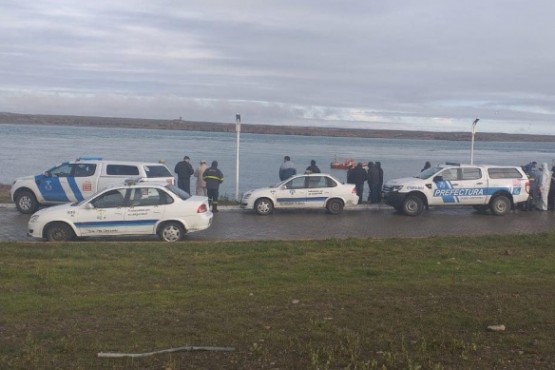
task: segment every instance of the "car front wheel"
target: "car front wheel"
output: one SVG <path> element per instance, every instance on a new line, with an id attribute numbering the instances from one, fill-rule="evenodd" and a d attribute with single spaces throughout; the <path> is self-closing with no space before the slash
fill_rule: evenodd
<path id="1" fill-rule="evenodd" d="M 329 213 L 334 215 L 342 213 L 344 207 L 343 202 L 339 199 L 332 199 L 327 203 L 326 207 Z"/>
<path id="2" fill-rule="evenodd" d="M 70 226 L 64 223 L 60 222 L 55 223 L 51 224 L 47 227 L 45 235 L 47 240 L 55 242 L 68 241 L 75 239 L 75 234 Z"/>
<path id="3" fill-rule="evenodd" d="M 510 212 L 511 206 L 511 202 L 506 196 L 500 195 L 492 199 L 491 203 L 490 204 L 490 208 L 493 214 L 498 216 L 502 216 Z"/>
<path id="4" fill-rule="evenodd" d="M 37 211 L 39 207 L 38 202 L 34 194 L 30 191 L 25 190 L 18 192 L 15 196 L 15 203 L 16 207 L 21 213 L 26 214 L 31 214 Z"/>
<path id="5" fill-rule="evenodd" d="M 410 195 L 405 198 L 405 199 L 402 205 L 402 211 L 405 215 L 412 216 L 417 216 L 421 214 L 423 212 L 424 208 L 424 204 L 422 200 L 419 196 L 414 195 Z"/>
<path id="6" fill-rule="evenodd" d="M 183 226 L 176 222 L 168 222 L 161 227 L 159 231 L 159 236 L 161 240 L 168 242 L 175 242 L 183 240 L 185 234 L 185 230 Z"/>
<path id="7" fill-rule="evenodd" d="M 274 207 L 270 199 L 264 198 L 259 198 L 255 203 L 254 208 L 257 214 L 262 215 L 266 215 L 270 214 L 273 210 Z"/>

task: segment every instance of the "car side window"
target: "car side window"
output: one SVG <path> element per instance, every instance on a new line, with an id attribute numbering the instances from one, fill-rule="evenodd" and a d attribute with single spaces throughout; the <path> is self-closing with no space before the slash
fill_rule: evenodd
<path id="1" fill-rule="evenodd" d="M 286 188 L 289 189 L 304 189 L 305 187 L 305 182 L 306 178 L 304 176 L 302 177 L 295 178 L 286 183 Z"/>
<path id="2" fill-rule="evenodd" d="M 455 168 L 448 168 L 441 172 L 439 175 L 442 176 L 443 181 L 456 181 L 458 178 L 458 173 L 457 175 L 458 170 Z"/>
<path id="3" fill-rule="evenodd" d="M 166 193 L 155 188 L 137 188 L 132 190 L 131 198 L 131 207 L 137 207 L 154 206 L 168 204 L 168 197 Z"/>
<path id="4" fill-rule="evenodd" d="M 482 173 L 480 168 L 463 168 L 462 171 L 462 180 L 477 180 L 482 178 Z"/>
<path id="5" fill-rule="evenodd" d="M 87 177 L 92 176 L 95 172 L 96 168 L 96 164 L 76 164 L 75 166 L 74 164 L 74 169 L 73 176 L 76 177 Z"/>
<path id="6" fill-rule="evenodd" d="M 91 204 L 96 208 L 116 208 L 123 207 L 125 202 L 125 198 L 124 194 L 126 189 L 115 189 L 102 194 L 92 201 Z"/>
<path id="7" fill-rule="evenodd" d="M 118 165 L 110 164 L 112 165 L 107 165 L 106 171 L 107 175 L 124 176 L 134 176 L 139 175 L 139 170 L 137 166 L 129 165 Z"/>
<path id="8" fill-rule="evenodd" d="M 68 177 L 71 175 L 72 171 L 72 165 L 66 163 L 56 167 L 48 171 L 51 176 L 56 177 Z"/>

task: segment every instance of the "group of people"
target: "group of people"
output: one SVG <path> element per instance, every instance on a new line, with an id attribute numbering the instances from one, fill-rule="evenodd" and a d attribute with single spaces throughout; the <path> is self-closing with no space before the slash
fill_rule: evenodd
<path id="1" fill-rule="evenodd" d="M 531 189 L 533 206 L 539 210 L 555 210 L 555 164 L 550 170 L 547 163 L 543 163 L 538 166 L 537 162 L 533 161 L 522 167 L 525 173 L 529 176 L 532 181 Z"/>
<path id="2" fill-rule="evenodd" d="M 356 191 L 359 198 L 358 204 L 362 204 L 363 200 L 364 185 L 367 181 L 369 189 L 368 203 L 380 203 L 382 200 L 382 190 L 384 178 L 384 173 L 380 162 L 369 161 L 367 165 L 367 169 L 365 170 L 362 163 L 357 163 L 357 165 L 347 170 L 347 183 L 355 184 Z"/>
<path id="3" fill-rule="evenodd" d="M 191 194 L 190 183 L 191 176 L 196 177 L 196 195 L 207 196 L 213 212 L 218 212 L 219 185 L 223 182 L 224 176 L 220 169 L 218 169 L 218 162 L 214 160 L 209 168 L 206 160 L 201 160 L 197 168 L 193 169 L 188 156 L 185 156 L 182 161 L 177 163 L 174 170 L 178 178 L 177 184 L 179 188 L 190 194 Z"/>

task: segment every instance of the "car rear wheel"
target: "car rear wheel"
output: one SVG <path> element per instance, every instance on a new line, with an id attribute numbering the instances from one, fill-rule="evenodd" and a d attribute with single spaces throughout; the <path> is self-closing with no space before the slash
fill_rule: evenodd
<path id="1" fill-rule="evenodd" d="M 424 204 L 422 200 L 419 196 L 413 195 L 408 195 L 403 202 L 402 207 L 402 211 L 405 215 L 412 216 L 417 216 L 421 214 L 423 212 L 424 208 Z"/>
<path id="2" fill-rule="evenodd" d="M 45 233 L 46 239 L 49 241 L 57 242 L 74 240 L 75 234 L 70 226 L 64 223 L 60 222 L 56 222 L 49 225 L 48 226 Z"/>
<path id="3" fill-rule="evenodd" d="M 490 208 L 493 214 L 498 216 L 502 216 L 510 212 L 511 207 L 511 203 L 509 199 L 505 196 L 504 195 L 500 195 L 493 198 L 490 203 Z"/>
<path id="4" fill-rule="evenodd" d="M 326 206 L 327 210 L 330 214 L 334 214 L 334 215 L 342 213 L 344 206 L 343 202 L 339 199 L 332 199 L 330 200 L 329 200 Z"/>
<path id="5" fill-rule="evenodd" d="M 39 207 L 38 202 L 34 194 L 30 191 L 24 190 L 16 193 L 15 198 L 15 203 L 16 207 L 21 213 L 26 214 L 31 214 L 37 211 Z"/>
<path id="6" fill-rule="evenodd" d="M 161 227 L 159 231 L 159 236 L 161 240 L 168 242 L 175 242 L 183 240 L 184 236 L 186 232 L 184 228 L 180 223 L 176 222 L 168 222 Z"/>
<path id="7" fill-rule="evenodd" d="M 270 214 L 273 210 L 273 204 L 270 199 L 264 198 L 260 198 L 255 202 L 254 207 L 255 210 L 257 214 L 262 215 L 266 215 Z"/>

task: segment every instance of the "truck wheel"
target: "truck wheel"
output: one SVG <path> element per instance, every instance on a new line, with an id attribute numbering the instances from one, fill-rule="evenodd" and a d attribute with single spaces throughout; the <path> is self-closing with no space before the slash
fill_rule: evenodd
<path id="1" fill-rule="evenodd" d="M 68 241 L 75 239 L 75 234 L 70 226 L 62 222 L 56 222 L 47 226 L 45 234 L 47 240 L 55 242 Z"/>
<path id="2" fill-rule="evenodd" d="M 180 223 L 176 222 L 168 222 L 162 226 L 159 230 L 159 236 L 161 240 L 168 242 L 175 242 L 183 240 L 185 233 L 185 229 Z"/>
<path id="3" fill-rule="evenodd" d="M 31 191 L 26 190 L 16 193 L 14 199 L 16 207 L 21 213 L 26 214 L 31 214 L 37 211 L 39 207 L 38 202 L 34 194 Z"/>
<path id="4" fill-rule="evenodd" d="M 490 203 L 490 208 L 493 214 L 498 216 L 502 216 L 505 215 L 510 212 L 511 207 L 511 203 L 509 199 L 505 196 L 504 195 L 500 195 L 493 198 Z"/>
<path id="5" fill-rule="evenodd" d="M 415 195 L 408 195 L 403 202 L 402 207 L 402 211 L 405 215 L 412 216 L 417 216 L 421 214 L 423 212 L 424 208 L 424 204 L 421 198 Z"/>
<path id="6" fill-rule="evenodd" d="M 273 210 L 273 205 L 271 200 L 266 198 L 259 198 L 261 199 L 257 199 L 254 205 L 254 208 L 257 214 L 262 215 L 266 215 L 270 214 Z"/>
<path id="7" fill-rule="evenodd" d="M 326 208 L 329 213 L 334 215 L 342 213 L 344 207 L 343 202 L 339 199 L 333 199 L 329 200 L 326 206 Z"/>

